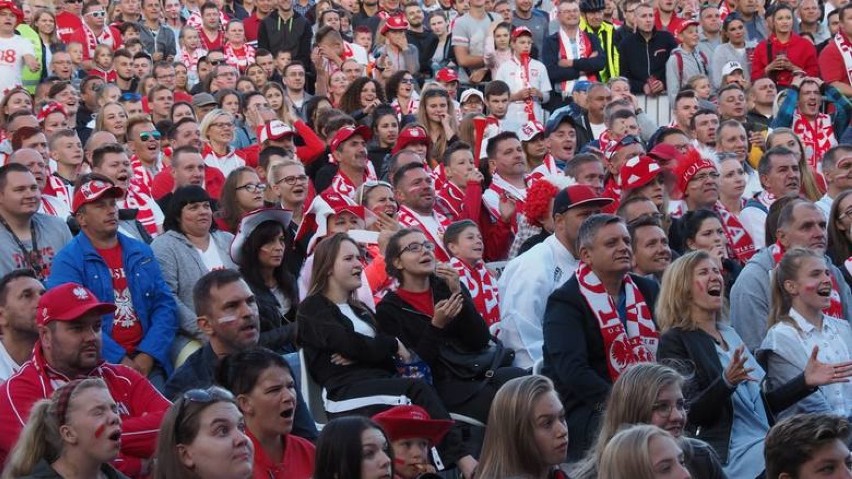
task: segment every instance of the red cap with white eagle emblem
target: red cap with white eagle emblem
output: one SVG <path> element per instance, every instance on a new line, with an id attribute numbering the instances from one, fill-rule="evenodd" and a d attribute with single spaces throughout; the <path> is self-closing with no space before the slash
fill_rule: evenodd
<path id="1" fill-rule="evenodd" d="M 104 196 L 118 199 L 123 198 L 125 192 L 121 188 L 110 183 L 100 180 L 93 180 L 85 183 L 75 190 L 72 205 L 72 213 L 76 214 L 81 207 L 87 204 L 95 202 Z"/>
<path id="2" fill-rule="evenodd" d="M 84 286 L 74 283 L 66 283 L 50 289 L 40 297 L 36 317 L 37 325 L 42 326 L 52 321 L 73 321 L 89 314 L 96 314 L 101 315 L 115 313 L 115 304 L 100 302 L 96 296 Z"/>

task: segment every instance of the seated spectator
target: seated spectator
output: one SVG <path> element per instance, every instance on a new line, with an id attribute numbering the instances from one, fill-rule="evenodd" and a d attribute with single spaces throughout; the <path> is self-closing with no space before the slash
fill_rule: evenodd
<path id="1" fill-rule="evenodd" d="M 109 362 L 129 366 L 150 380 L 161 391 L 173 369 L 169 353 L 177 327 L 177 309 L 173 294 L 164 281 L 161 270 L 151 249 L 145 244 L 118 232 L 118 212 L 116 201 L 125 194 L 123 190 L 106 181 L 94 180 L 79 184 L 75 191 L 72 210 L 82 230 L 55 258 L 54 267 L 47 281 L 48 288 L 67 283 L 78 283 L 90 288 L 99 299 L 118 305 L 113 315 L 106 316 L 109 320 L 103 322 L 104 356 Z"/>
<path id="2" fill-rule="evenodd" d="M 618 479 L 635 476 L 658 477 L 658 470 L 667 469 L 666 477 L 689 479 L 691 475 L 682 461 L 683 451 L 671 434 L 653 425 L 635 425 L 616 434 L 606 446 L 601 458 L 599 479 Z"/>
<path id="3" fill-rule="evenodd" d="M 435 391 L 422 380 L 396 377 L 395 361 L 405 364 L 412 363 L 414 355 L 399 338 L 386 334 L 379 329 L 371 312 L 352 295 L 360 287 L 362 266 L 357 243 L 344 234 L 337 233 L 324 239 L 317 245 L 310 288 L 298 311 L 298 337 L 304 351 L 306 366 L 313 379 L 328 392 L 326 410 L 331 417 L 356 414 L 360 411 L 374 413 L 386 408 L 385 404 L 377 403 L 373 396 L 382 395 L 405 396 L 428 411 L 432 418 L 448 419 L 449 415 Z M 461 442 L 461 432 L 454 428 L 443 441 L 442 455 L 446 463 L 456 463 L 465 474 L 470 474 L 476 462 L 467 452 Z M 337 409 L 334 403 L 362 397 L 363 406 L 354 410 Z M 322 454 L 322 439 L 318 444 L 316 477 L 320 477 L 321 464 L 330 459 Z M 331 423 L 323 429 L 328 430 Z"/>
<path id="4" fill-rule="evenodd" d="M 177 365 L 181 364 L 186 357 L 201 346 L 204 336 L 198 328 L 192 294 L 196 282 L 210 270 L 236 267 L 229 254 L 233 234 L 219 230 L 212 230 L 213 214 L 211 207 L 212 201 L 206 191 L 199 186 L 185 186 L 177 189 L 171 196 L 164 226 L 166 232 L 158 237 L 152 242 L 151 247 L 163 274 L 164 279 L 173 292 L 175 297 L 179 327 L 176 337 L 172 344 L 170 355 L 172 361 Z"/>
<path id="5" fill-rule="evenodd" d="M 236 234 L 241 218 L 247 213 L 263 207 L 263 196 L 268 184 L 262 182 L 254 168 L 243 166 L 237 168 L 230 173 L 222 187 L 219 210 L 214 217 L 217 227 L 232 234 Z"/>
<path id="6" fill-rule="evenodd" d="M 577 233 L 587 217 L 600 212 L 601 208 L 612 203 L 611 199 L 599 197 L 588 186 L 574 185 L 564 189 L 555 195 L 552 209 L 553 233 L 542 242 L 508 263 L 498 281 L 501 317 L 500 336 L 507 346 L 515 351 L 515 367 L 530 368 L 542 358 L 543 337 L 542 328 L 548 296 L 572 277 L 579 263 L 579 253 L 576 248 Z"/>
<path id="7" fill-rule="evenodd" d="M 655 304 L 659 289 L 655 282 L 629 273 L 632 267 L 632 255 L 627 227 L 618 216 L 604 214 L 589 216 L 581 225 L 577 240 L 581 261 L 574 276 L 550 295 L 544 317 L 543 373 L 552 378 L 566 408 L 570 433 L 569 458 L 580 459 L 593 444 L 593 436 L 612 385 L 627 366 L 635 362 L 653 361 L 656 355 L 658 334 L 651 305 Z"/>
<path id="8" fill-rule="evenodd" d="M 662 215 L 654 211 L 651 216 L 641 217 L 627 223 L 631 238 L 634 266 L 632 270 L 635 274 L 660 282 L 664 272 L 671 263 L 673 254 L 668 242 L 668 238 L 659 221 L 654 215 Z"/>
<path id="9" fill-rule="evenodd" d="M 171 479 L 179 477 L 196 477 L 200 479 L 210 479 L 218 477 L 226 477 L 230 479 L 248 479 L 252 477 L 254 452 L 253 444 L 244 431 L 244 419 L 231 393 L 219 387 L 213 386 L 207 389 L 193 389 L 188 391 L 174 404 L 170 407 L 162 422 L 157 443 L 157 450 L 153 479 Z"/>
<path id="10" fill-rule="evenodd" d="M 393 449 L 387 436 L 379 425 L 367 417 L 355 416 L 351 417 L 342 417 L 331 421 L 323 428 L 323 432 L 317 442 L 316 461 L 313 479 L 337 479 L 345 477 L 350 478 L 365 479 L 394 477 L 394 466 Z"/>
<path id="11" fill-rule="evenodd" d="M 847 216 L 846 212 L 852 209 L 852 188 L 839 194 L 834 200 L 828 219 L 828 240 L 826 253 L 833 263 L 842 273 L 848 284 L 852 284 L 852 262 L 846 262 L 852 255 L 852 213 Z"/>
<path id="12" fill-rule="evenodd" d="M 436 473 L 436 468 L 429 462 L 430 448 L 439 443 L 453 425 L 453 421 L 432 419 L 424 409 L 418 406 L 410 405 L 397 406 L 373 416 L 373 420 L 383 428 L 387 435 L 393 451 L 396 477 L 403 479 L 427 478 Z"/>
<path id="13" fill-rule="evenodd" d="M 218 382 L 238 398 L 237 404 L 244 416 L 247 436 L 251 439 L 254 449 L 254 475 L 276 479 L 310 479 L 314 470 L 315 446 L 307 440 L 291 434 L 297 403 L 295 376 L 288 363 L 278 354 L 264 348 L 253 348 L 225 357 L 219 367 L 217 374 Z"/>
<path id="14" fill-rule="evenodd" d="M 477 311 L 489 327 L 500 321 L 499 298 L 496 280 L 483 261 L 484 244 L 481 232 L 475 223 L 470 220 L 463 220 L 451 224 L 447 229 L 443 237 L 444 246 L 451 256 L 449 263 L 457 272 L 461 282 L 470 293 Z"/>
<path id="15" fill-rule="evenodd" d="M 224 110 L 216 108 L 205 115 L 198 115 L 202 118 L 200 127 L 201 137 L 204 144 L 202 155 L 207 166 L 217 168 L 227 177 L 235 170 L 245 165 L 245 160 L 230 146 L 234 139 L 235 131 L 235 117 Z"/>
<path id="16" fill-rule="evenodd" d="M 30 269 L 18 269 L 4 275 L 0 280 L 0 328 L 4 332 L 0 340 L 0 382 L 5 381 L 20 369 L 22 365 L 32 357 L 33 348 L 38 340 L 38 332 L 35 315 L 39 299 L 45 290 L 43 285 Z"/>
<path id="17" fill-rule="evenodd" d="M 664 214 L 668 214 L 669 196 L 666 190 L 663 170 L 657 162 L 649 156 L 639 156 L 628 159 L 621 168 L 620 178 L 621 202 L 633 196 L 638 196 L 647 198 L 654 202 L 660 212 Z"/>
<path id="18" fill-rule="evenodd" d="M 394 186 L 395 196 L 399 204 L 397 219 L 403 227 L 416 229 L 423 233 L 435 247 L 435 257 L 442 262 L 449 261 L 450 255 L 441 241 L 451 221 L 435 210 L 436 196 L 432 178 L 422 163 L 414 162 L 400 167 L 394 174 L 392 180 Z M 506 218 L 500 217 L 502 221 L 507 222 Z"/>
<path id="19" fill-rule="evenodd" d="M 703 250 L 710 254 L 720 265 L 725 284 L 726 297 L 729 298 L 730 292 L 743 266 L 732 258 L 729 252 L 731 248 L 719 215 L 713 211 L 705 209 L 687 212 L 682 221 L 685 244 L 684 252 Z"/>
<path id="20" fill-rule="evenodd" d="M 820 200 L 826 190 L 824 177 L 821 171 L 821 162 L 819 158 L 809 158 L 806 153 L 806 147 L 803 141 L 804 135 L 796 133 L 792 128 L 779 127 L 773 129 L 766 137 L 766 149 L 780 146 L 792 151 L 797 158 L 801 178 L 800 195 L 806 199 L 816 202 Z M 752 148 L 753 151 L 762 151 L 756 148 Z"/>
<path id="21" fill-rule="evenodd" d="M 769 209 L 776 199 L 788 195 L 799 195 L 801 183 L 801 174 L 796 154 L 785 147 L 776 147 L 768 149 L 762 156 L 758 165 L 758 172 L 763 190 L 748 201 L 740 214 L 740 220 L 752 239 L 756 248 L 760 249 L 766 247 L 766 221 Z"/>
<path id="22" fill-rule="evenodd" d="M 818 477 L 828 472 L 838 472 L 838 477 L 849 476 L 849 468 L 848 464 L 849 450 L 850 424 L 846 418 L 827 414 L 802 414 L 780 421 L 771 428 L 767 436 L 765 453 L 767 479 L 781 479 L 792 477 L 807 479 Z"/>
<path id="23" fill-rule="evenodd" d="M 287 246 L 287 233 L 292 216 L 291 212 L 277 208 L 259 210 L 246 214 L 241 221 L 239 229 L 230 247 L 231 257 L 238 266 L 240 272 L 254 295 L 260 319 L 260 345 L 280 353 L 295 353 L 296 326 L 295 319 L 299 296 L 297 292 L 296 279 L 286 268 L 285 257 L 289 252 Z"/>
<path id="24" fill-rule="evenodd" d="M 652 424 L 670 433 L 684 452 L 683 464 L 695 479 L 725 479 L 720 462 L 714 450 L 705 442 L 685 436 L 684 433 L 689 405 L 684 399 L 682 389 L 686 378 L 668 366 L 652 363 L 641 363 L 629 367 L 613 385 L 596 443 L 590 452 L 571 472 L 571 477 L 577 479 L 587 479 L 597 477 L 605 448 L 615 435 L 626 426 L 633 424 Z"/>
<path id="25" fill-rule="evenodd" d="M 823 363 L 817 359 L 816 350 L 811 353 L 803 372 L 782 386 L 770 391 L 762 391 L 759 385 L 765 374 L 735 330 L 729 326 L 722 314 L 724 286 L 718 264 L 704 250 L 686 254 L 673 263 L 664 276 L 657 313 L 663 334 L 660 339 L 659 360 L 674 360 L 691 365 L 691 370 L 683 372 L 693 377 L 683 395 L 691 406 L 686 417 L 690 434 L 709 443 L 718 454 L 727 476 L 733 478 L 758 476 L 764 469 L 763 442 L 769 429 L 769 418 L 816 391 L 817 387 L 842 382 L 852 374 L 852 363 Z"/>
<path id="26" fill-rule="evenodd" d="M 122 431 L 117 405 L 104 381 L 99 378 L 74 379 L 58 388 L 49 399 L 42 400 L 34 405 L 27 422 L 4 470 L 7 477 L 60 477 L 76 475 L 80 477 L 100 477 L 119 479 L 125 477 L 109 464 L 119 454 Z"/>
<path id="27" fill-rule="evenodd" d="M 544 376 L 534 375 L 510 380 L 501 387 L 495 396 L 489 416 L 489 426 L 486 431 L 478 474 L 482 477 L 568 477 L 563 469 L 563 463 L 567 454 L 569 437 L 564 417 L 564 409 L 551 381 Z"/>
<path id="28" fill-rule="evenodd" d="M 822 313 L 831 303 L 832 278 L 824 255 L 805 248 L 793 248 L 785 253 L 772 275 L 772 307 L 767 323 L 769 329 L 756 355 L 766 370 L 767 388 L 775 389 L 799 375 L 804 368 L 813 349 L 819 348 L 818 358 L 824 361 L 839 362 L 852 360 L 852 331 L 848 322 Z M 852 388 L 846 383 L 824 386 L 814 393 L 783 411 L 783 416 L 799 413 L 828 412 L 844 417 L 852 416 L 852 403 L 847 402 Z"/>
<path id="29" fill-rule="evenodd" d="M 850 175 L 850 169 L 852 169 L 852 146 L 848 145 L 838 145 L 828 150 L 822 158 L 820 164 L 822 173 L 826 183 L 826 193 L 815 203 L 823 212 L 827 219 L 834 201 L 844 190 L 852 188 L 852 175 Z"/>
<path id="30" fill-rule="evenodd" d="M 115 310 L 115 304 L 100 302 L 91 291 L 78 284 L 66 283 L 52 288 L 40 298 L 36 316 L 40 339 L 34 347 L 32 359 L 23 365 L 21 369 L 0 387 L 0 462 L 5 462 L 13 446 L 17 440 L 35 403 L 52 395 L 57 387 L 76 378 L 102 378 L 118 408 L 122 423 L 120 471 L 134 477 L 142 472 L 142 462 L 153 457 L 158 427 L 169 403 L 144 377 L 129 367 L 108 363 L 101 358 L 102 316 Z"/>

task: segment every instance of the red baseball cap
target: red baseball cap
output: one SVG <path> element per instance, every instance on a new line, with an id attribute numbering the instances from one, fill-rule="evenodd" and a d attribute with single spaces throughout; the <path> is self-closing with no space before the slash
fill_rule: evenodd
<path id="1" fill-rule="evenodd" d="M 372 137 L 372 132 L 369 127 L 362 125 L 353 126 L 349 125 L 341 128 L 337 131 L 330 143 L 330 149 L 332 153 L 336 151 L 341 143 L 346 141 L 355 135 L 360 135 L 365 141 L 369 141 Z"/>
<path id="2" fill-rule="evenodd" d="M 451 420 L 442 420 L 432 419 L 426 410 L 416 405 L 399 405 L 375 415 L 371 418 L 382 427 L 391 441 L 414 438 L 419 439 L 427 439 L 431 445 L 437 445 L 455 423 Z"/>
<path id="3" fill-rule="evenodd" d="M 445 83 L 457 82 L 459 79 L 458 73 L 454 70 L 450 68 L 446 67 L 439 69 L 435 76 L 435 80 Z"/>
<path id="4" fill-rule="evenodd" d="M 0 0 L 0 10 L 4 9 L 8 9 L 16 16 L 18 24 L 22 23 L 24 20 L 24 16 L 22 11 L 14 2 L 7 0 Z"/>
<path id="5" fill-rule="evenodd" d="M 620 187 L 624 190 L 639 188 L 648 184 L 662 173 L 662 169 L 658 163 L 648 156 L 638 156 L 629 159 L 622 167 L 620 174 Z"/>
<path id="6" fill-rule="evenodd" d="M 81 206 L 98 201 L 102 197 L 107 197 L 119 199 L 124 197 L 124 191 L 119 187 L 107 182 L 100 180 L 93 180 L 85 183 L 75 190 L 72 205 L 72 213 L 76 214 Z"/>
<path id="7" fill-rule="evenodd" d="M 523 26 L 519 26 L 519 27 L 514 28 L 511 34 L 511 39 L 515 39 L 523 35 L 526 35 L 532 37 L 532 33 L 530 29 L 527 27 Z"/>
<path id="8" fill-rule="evenodd" d="M 420 126 L 416 126 L 414 127 L 404 128 L 400 133 L 394 146 L 391 153 L 394 154 L 406 148 L 408 145 L 418 143 L 424 143 L 429 147 L 431 142 L 424 128 Z"/>
<path id="9" fill-rule="evenodd" d="M 611 198 L 602 197 L 594 192 L 592 188 L 586 185 L 573 185 L 565 188 L 558 192 L 554 198 L 553 209 L 552 215 L 563 213 L 572 208 L 584 205 L 596 205 L 603 207 L 611 204 L 614 200 Z"/>
<path id="10" fill-rule="evenodd" d="M 258 128 L 257 133 L 258 142 L 261 144 L 271 140 L 279 140 L 287 136 L 291 136 L 295 135 L 295 131 L 287 124 L 277 119 L 269 122 Z"/>
<path id="11" fill-rule="evenodd" d="M 75 283 L 66 283 L 50 289 L 40 297 L 36 317 L 36 324 L 42 326 L 52 321 L 73 321 L 86 315 L 94 313 L 100 315 L 115 313 L 115 304 L 100 302 L 92 292 L 83 286 Z"/>
<path id="12" fill-rule="evenodd" d="M 675 33 L 676 36 L 681 34 L 682 33 L 688 28 L 692 26 L 700 26 L 700 23 L 696 20 L 695 20 L 689 19 L 691 20 L 686 20 L 681 23 L 676 30 Z"/>
<path id="13" fill-rule="evenodd" d="M 389 30 L 408 30 L 409 24 L 405 17 L 401 15 L 394 15 L 396 16 L 389 17 L 386 22 L 381 28 L 381 32 L 384 36 Z"/>
<path id="14" fill-rule="evenodd" d="M 664 143 L 659 143 L 652 149 L 647 154 L 659 163 L 664 169 L 671 169 L 681 162 L 682 155 L 675 146 Z"/>

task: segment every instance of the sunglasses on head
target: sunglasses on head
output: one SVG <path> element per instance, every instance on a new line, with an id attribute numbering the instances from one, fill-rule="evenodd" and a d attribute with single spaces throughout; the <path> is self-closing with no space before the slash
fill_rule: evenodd
<path id="1" fill-rule="evenodd" d="M 158 140 L 161 138 L 161 134 L 159 131 L 153 130 L 155 131 L 148 131 L 142 132 L 140 133 L 140 137 L 141 141 L 146 142 L 150 140 L 151 139 Z"/>
<path id="2" fill-rule="evenodd" d="M 123 93 L 119 98 L 120 101 L 125 102 L 134 102 L 141 101 L 142 98 L 140 94 L 134 93 Z"/>
<path id="3" fill-rule="evenodd" d="M 206 405 L 218 402 L 234 402 L 234 396 L 228 391 L 220 387 L 212 386 L 206 389 L 192 389 L 185 392 L 176 404 L 178 409 L 175 420 L 174 427 L 175 438 L 177 443 L 181 443 L 180 427 L 185 418 L 184 417 L 187 403 L 193 403 Z"/>

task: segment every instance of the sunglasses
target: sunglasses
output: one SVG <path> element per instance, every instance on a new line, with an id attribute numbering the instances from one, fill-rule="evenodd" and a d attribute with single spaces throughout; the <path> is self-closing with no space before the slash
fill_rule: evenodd
<path id="1" fill-rule="evenodd" d="M 364 204 L 364 199 L 369 193 L 373 189 L 380 186 L 384 186 L 388 188 L 393 192 L 393 188 L 390 183 L 383 181 L 372 180 L 368 180 L 361 185 L 359 199 L 358 203 L 362 205 Z"/>
<path id="2" fill-rule="evenodd" d="M 152 139 L 157 140 L 161 139 L 161 134 L 159 131 L 153 130 L 155 131 L 149 131 L 141 132 L 140 135 L 140 139 L 141 141 L 146 142 Z"/>
<path id="3" fill-rule="evenodd" d="M 92 16 L 96 18 L 101 18 L 106 17 L 106 11 L 102 10 L 98 10 L 96 11 L 92 11 L 85 14 L 88 15 Z"/>
<path id="4" fill-rule="evenodd" d="M 124 93 L 119 97 L 119 101 L 124 102 L 134 102 L 141 101 L 142 97 L 140 94 L 134 93 Z"/>
<path id="5" fill-rule="evenodd" d="M 208 62 L 213 66 L 217 66 L 224 63 L 225 61 L 224 59 L 220 60 L 209 60 L 208 58 Z"/>
<path id="6" fill-rule="evenodd" d="M 174 431 L 176 443 L 181 444 L 182 440 L 180 432 L 180 426 L 184 420 L 184 418 L 187 403 L 204 404 L 202 405 L 211 404 L 217 402 L 234 402 L 234 396 L 228 391 L 220 387 L 212 386 L 206 389 L 192 389 L 185 392 L 177 404 L 178 409 L 174 425 Z"/>

